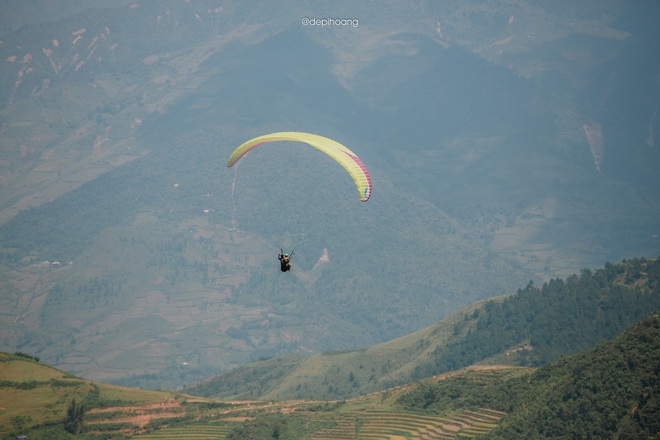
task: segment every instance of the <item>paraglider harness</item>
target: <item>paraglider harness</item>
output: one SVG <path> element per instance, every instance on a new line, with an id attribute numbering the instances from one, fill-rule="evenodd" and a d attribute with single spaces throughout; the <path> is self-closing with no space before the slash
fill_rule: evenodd
<path id="1" fill-rule="evenodd" d="M 282 249 L 280 249 L 280 253 L 278 254 L 278 258 L 280 262 L 282 272 L 286 272 L 290 270 L 291 268 L 290 261 L 290 257 L 294 255 L 294 252 L 291 252 L 291 254 L 284 253 Z"/>

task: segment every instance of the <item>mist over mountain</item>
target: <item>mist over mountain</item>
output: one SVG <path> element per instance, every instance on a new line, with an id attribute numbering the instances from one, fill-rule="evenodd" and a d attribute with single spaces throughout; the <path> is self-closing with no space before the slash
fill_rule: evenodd
<path id="1" fill-rule="evenodd" d="M 656 2 L 602 2 L 454 2 L 341 2 L 311 7 L 305 2 L 166 1 L 162 2 L 69 2 L 56 11 L 39 1 L 1 6 L 3 21 L 0 50 L 0 152 L 0 281 L 3 293 L 0 350 L 33 352 L 49 363 L 85 377 L 159 387 L 179 387 L 251 360 L 280 354 L 364 347 L 420 329 L 479 299 L 515 291 L 531 281 L 544 281 L 629 257 L 656 257 L 660 250 L 658 151 L 655 138 L 660 91 Z M 262 147 L 228 170 L 225 165 L 230 152 L 247 139 L 264 133 L 295 130 L 318 133 L 336 139 L 359 154 L 371 172 L 375 190 L 369 203 L 358 203 L 352 182 L 334 162 L 304 145 L 287 143 Z M 280 274 L 275 257 L 280 248 L 295 250 L 293 273 Z M 302 18 L 357 19 L 333 26 L 303 25 Z"/>

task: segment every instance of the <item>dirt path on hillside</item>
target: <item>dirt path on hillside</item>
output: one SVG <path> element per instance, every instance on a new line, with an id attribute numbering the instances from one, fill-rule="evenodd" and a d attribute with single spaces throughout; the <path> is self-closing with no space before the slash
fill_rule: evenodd
<path id="1" fill-rule="evenodd" d="M 186 414 L 186 410 L 181 405 L 180 401 L 168 401 L 164 402 L 150 404 L 101 408 L 97 408 L 87 411 L 86 414 L 102 414 L 106 413 L 110 415 L 108 418 L 101 418 L 87 422 L 88 426 L 97 425 L 107 423 L 130 423 L 142 428 L 148 424 L 151 420 L 156 419 L 179 417 Z"/>

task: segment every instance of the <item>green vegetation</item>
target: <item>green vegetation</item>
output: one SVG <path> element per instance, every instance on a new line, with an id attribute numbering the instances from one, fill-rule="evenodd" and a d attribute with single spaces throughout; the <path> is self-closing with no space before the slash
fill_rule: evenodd
<path id="1" fill-rule="evenodd" d="M 45 204 L 40 207 L 23 211 L 11 221 L 0 227 L 0 237 L 3 244 L 0 259 L 4 264 L 16 265 L 27 256 L 32 256 L 38 261 L 53 261 L 68 262 L 79 256 L 93 241 L 95 236 L 108 227 L 114 226 L 135 215 L 145 196 L 145 187 L 152 189 L 166 187 L 164 181 L 135 173 L 137 164 L 128 164 L 112 173 L 105 174 L 93 180 L 88 184 L 69 192 L 53 202 Z M 76 221 L 76 227 L 71 227 L 71 222 L 77 219 L 87 219 L 87 221 Z"/>
<path id="2" fill-rule="evenodd" d="M 235 202 L 240 230 L 229 232 L 231 197 L 224 189 L 231 187 L 233 174 L 219 174 L 216 166 L 222 152 L 211 130 L 197 137 L 175 138 L 150 155 L 101 176 L 49 203 L 24 211 L 0 227 L 1 255 L 9 269 L 0 268 L 17 297 L 45 288 L 45 302 L 30 303 L 39 319 L 37 327 L 19 327 L 11 342 L 20 339 L 41 358 L 80 375 L 109 380 L 103 373 L 110 370 L 115 383 L 154 389 L 184 386 L 255 359 L 310 350 L 345 349 L 366 346 L 418 329 L 419 323 L 430 324 L 473 300 L 514 288 L 529 280 L 529 275 L 490 255 L 483 245 L 467 236 L 460 245 L 457 237 L 464 234 L 431 205 L 417 207 L 423 218 L 407 218 L 404 214 L 412 204 L 396 188 L 383 188 L 383 197 L 398 208 L 379 207 L 369 212 L 338 192 L 321 195 L 335 179 L 334 163 L 315 171 L 309 166 L 315 155 L 302 153 L 297 165 L 276 157 L 275 164 L 302 171 L 288 177 L 295 187 L 317 178 L 325 182 L 287 204 L 287 215 L 297 220 L 289 226 L 279 223 L 259 212 L 267 201 L 285 197 L 257 180 L 272 173 L 270 161 L 242 165 Z M 276 253 L 279 247 L 299 243 L 291 278 L 270 269 L 277 267 Z M 370 243 L 381 243 L 368 254 L 410 254 L 403 262 L 387 259 L 382 267 L 360 250 Z M 460 263 L 480 254 L 483 277 L 474 280 L 475 266 Z M 163 355 L 139 349 L 146 340 L 159 340 Z M 315 212 L 308 209 L 315 199 L 328 196 L 329 203 Z M 331 261 L 324 265 L 314 266 L 327 245 Z M 164 359 L 198 360 L 192 368 L 180 369 L 180 363 Z M 399 226 L 382 230 L 368 226 L 378 221 Z M 183 321 L 176 303 L 184 304 L 191 319 Z M 441 215 L 441 227 L 426 220 Z M 47 274 L 48 283 L 38 283 L 40 274 Z M 91 362 L 103 358 L 102 370 Z M 349 180 L 345 194 L 354 194 Z M 446 294 L 442 308 L 435 301 Z M 12 314 L 22 316 L 23 310 L 12 310 Z M 212 352 L 199 347 L 220 347 Z M 395 313 L 405 308 L 411 313 Z"/>
<path id="3" fill-rule="evenodd" d="M 660 309 L 660 259 L 628 259 L 618 264 L 606 264 L 604 268 L 593 271 L 586 270 L 565 280 L 555 279 L 538 288 L 531 284 L 512 295 L 483 301 L 466 308 L 434 325 L 411 334 L 364 350 L 322 353 L 307 357 L 277 358 L 242 366 L 230 372 L 188 388 L 186 392 L 211 397 L 251 399 L 259 398 L 274 399 L 347 399 L 476 364 L 499 364 L 515 366 L 537 366 L 592 347 L 602 340 L 609 340 L 645 316 L 649 310 Z"/>
<path id="4" fill-rule="evenodd" d="M 261 361 L 256 364 L 252 364 L 234 369 L 231 374 L 220 376 L 206 380 L 185 389 L 188 394 L 204 396 L 221 396 L 229 398 L 254 399 L 264 395 L 269 391 L 269 387 L 280 380 L 296 368 L 308 355 L 289 355 Z"/>
<path id="5" fill-rule="evenodd" d="M 64 427 L 66 431 L 72 434 L 79 434 L 83 426 L 83 420 L 85 409 L 84 405 L 76 403 L 76 399 L 72 399 L 70 404 L 67 410 L 67 415 L 64 423 Z"/>
<path id="6" fill-rule="evenodd" d="M 153 430 L 149 433 L 133 436 L 140 440 L 179 440 L 183 439 L 206 440 L 226 439 L 228 434 L 240 423 L 235 421 L 222 421 L 205 424 L 203 423 L 197 423 L 193 425 L 176 427 L 165 427 L 161 429 Z"/>
<path id="7" fill-rule="evenodd" d="M 35 360 L 33 361 L 39 362 L 39 358 L 25 353 L 20 352 L 16 351 L 18 352 L 14 352 L 14 356 L 21 357 L 28 359 Z"/>
<path id="8" fill-rule="evenodd" d="M 497 1 L 463 7 L 451 2 L 427 2 L 420 9 L 401 2 L 376 10 L 366 2 L 341 2 L 335 12 L 371 20 L 357 29 L 301 27 L 298 19 L 309 12 L 304 2 L 230 3 L 220 8 L 176 0 L 99 6 L 76 0 L 76 15 L 42 0 L 3 5 L 2 22 L 13 20 L 12 10 L 33 11 L 26 25 L 7 26 L 0 45 L 0 157 L 0 238 L 1 346 L 36 354 L 2 355 L 0 431 L 7 438 L 26 432 L 33 438 L 107 437 L 169 430 L 176 439 L 208 428 L 216 436 L 308 437 L 321 425 L 338 436 L 411 437 L 423 431 L 421 419 L 398 421 L 416 405 L 416 398 L 395 400 L 401 390 L 390 387 L 476 363 L 509 365 L 494 377 L 445 376 L 440 394 L 423 384 L 424 410 L 457 436 L 485 435 L 499 418 L 474 407 L 480 403 L 515 410 L 513 399 L 530 391 L 515 365 L 540 366 L 608 340 L 658 306 L 657 260 L 636 259 L 562 279 L 452 313 L 473 301 L 513 291 L 530 280 L 601 263 L 603 255 L 653 255 L 657 250 L 657 149 L 655 145 L 657 94 L 656 22 L 636 26 L 652 2 L 617 2 L 569 7 Z M 376 190 L 369 206 L 355 206 L 352 183 L 314 154 L 272 148 L 230 173 L 224 166 L 227 153 L 248 137 L 276 127 L 320 131 L 354 146 L 372 169 Z M 38 359 L 82 376 L 155 389 L 177 388 L 263 357 L 270 360 L 205 382 L 208 395 L 267 400 L 228 408 L 173 395 L 100 385 L 39 365 Z M 632 415 L 615 429 L 623 435 L 653 435 L 654 394 L 642 391 Z M 607 140 L 602 172 L 595 171 L 581 127 L 596 111 Z M 594 419 L 588 404 L 600 411 L 598 434 L 622 413 L 583 399 L 583 392 L 566 396 Z M 297 250 L 293 273 L 282 277 L 273 258 L 280 245 Z M 278 402 L 287 398 L 346 400 L 341 404 Z M 294 352 L 317 355 L 273 358 Z M 577 436 L 576 422 L 565 429 Z M 561 434 L 554 425 L 544 431 Z"/>
<path id="9" fill-rule="evenodd" d="M 484 368 L 469 369 L 459 374 L 448 373 L 452 380 L 424 380 L 413 390 L 405 393 L 397 400 L 398 404 L 411 411 L 417 411 L 421 410 L 431 413 L 453 411 L 476 411 L 483 407 L 507 413 L 512 411 L 511 402 L 520 401 L 529 391 L 530 387 L 526 385 L 533 370 L 519 367 L 498 369 Z"/>
<path id="10" fill-rule="evenodd" d="M 656 312 L 610 342 L 598 344 L 596 348 L 580 354 L 562 359 L 539 369 L 532 375 L 527 386 L 528 391 L 524 397 L 510 401 L 512 415 L 489 437 L 498 439 L 555 438 L 614 438 L 627 439 L 656 438 L 660 433 L 660 347 L 660 312 Z"/>
<path id="11" fill-rule="evenodd" d="M 12 351 L 17 347 L 82 377 L 150 388 L 179 388 L 253 360 L 294 353 L 363 348 L 438 322 L 472 301 L 511 292 L 531 280 L 600 263 L 602 255 L 653 255 L 653 243 L 639 241 L 655 233 L 654 158 L 659 150 L 645 147 L 629 156 L 643 159 L 624 168 L 644 171 L 630 180 L 606 171 L 595 174 L 580 125 L 591 116 L 563 84 L 597 84 L 586 80 L 575 72 L 588 67 L 590 81 L 595 71 L 616 62 L 575 63 L 567 54 L 586 53 L 586 46 L 556 50 L 566 32 L 610 35 L 612 19 L 649 6 L 592 6 L 581 12 L 593 21 L 569 21 L 539 5 L 520 9 L 497 2 L 464 8 L 436 2 L 422 10 L 403 3 L 372 13 L 367 3 L 337 5 L 336 12 L 375 18 L 368 26 L 320 33 L 297 20 L 309 12 L 303 4 L 239 4 L 224 9 L 171 0 L 129 8 L 124 2 L 99 6 L 74 2 L 81 10 L 35 2 L 24 26 L 8 27 L 2 38 L 1 89 L 0 287 L 8 299 L 2 304 L 9 318 L 0 323 L 1 345 Z M 374 201 L 364 206 L 355 205 L 353 185 L 334 164 L 294 146 L 274 146 L 241 163 L 240 170 L 226 170 L 227 154 L 248 137 L 277 129 L 315 131 L 341 140 L 359 153 L 374 173 Z M 328 375 L 325 391 L 336 398 L 365 393 L 409 378 L 398 373 L 397 358 L 381 367 L 358 362 L 350 370 Z M 276 272 L 275 254 L 281 246 L 296 246 L 294 272 L 287 278 Z M 654 60 L 638 39 L 618 38 L 616 53 Z M 651 93 L 629 102 L 645 102 L 626 114 L 636 121 L 647 121 L 655 102 Z M 517 24 L 544 27 L 536 39 L 510 38 L 503 29 L 525 32 Z M 635 75 L 597 74 L 609 91 Z M 418 378 L 449 367 L 443 358 L 419 372 Z M 608 139 L 610 145 L 644 145 L 644 139 Z M 607 130 L 613 134 L 646 131 L 635 124 Z M 656 85 L 654 75 L 634 86 L 636 91 Z M 23 8 L 7 5 L 5 21 Z M 429 16 L 445 17 L 445 24 L 428 22 Z M 325 249 L 330 260 L 316 266 Z M 516 16 L 516 26 L 504 26 L 508 18 Z M 447 41 L 437 34 L 445 26 Z"/>
<path id="12" fill-rule="evenodd" d="M 660 368 L 660 312 L 655 312 L 614 339 L 582 353 L 562 358 L 538 369 L 507 366 L 476 366 L 436 376 L 362 397 L 343 401 L 226 401 L 197 398 L 189 395 L 139 390 L 96 384 L 67 376 L 57 370 L 20 356 L 2 354 L 1 361 L 0 403 L 11 394 L 13 406 L 0 411 L 0 435 L 8 437 L 24 434 L 34 439 L 112 439 L 130 435 L 136 438 L 170 440 L 185 438 L 238 440 L 307 439 L 320 440 L 365 438 L 398 439 L 426 438 L 431 439 L 488 438 L 496 439 L 557 438 L 652 438 L 660 434 L 657 372 Z M 52 377 L 47 383 L 33 379 Z"/>
<path id="13" fill-rule="evenodd" d="M 0 401 L 13 400 L 0 414 L 0 426 L 4 434 L 30 433 L 33 438 L 67 438 L 74 435 L 91 439 L 141 433 L 150 438 L 174 438 L 195 434 L 228 438 L 340 438 L 352 435 L 402 437 L 426 434 L 440 438 L 468 437 L 490 435 L 496 438 L 534 438 L 536 431 L 554 436 L 584 436 L 607 437 L 616 432 L 624 439 L 656 434 L 657 403 L 656 399 L 660 322 L 658 312 L 619 337 L 614 333 L 646 309 L 658 308 L 659 260 L 630 259 L 592 272 L 585 271 L 564 281 L 556 279 L 539 288 L 530 285 L 511 296 L 482 301 L 428 328 L 368 349 L 335 351 L 309 356 L 291 356 L 264 360 L 187 389 L 185 393 L 269 400 L 245 400 L 240 403 L 198 399 L 170 393 L 138 390 L 88 382 L 39 363 L 36 357 L 22 352 L 0 355 Z M 481 365 L 413 382 L 430 360 L 437 366 L 438 356 L 461 352 L 478 358 L 456 356 L 455 362 L 481 361 Z M 94 278 L 79 285 L 80 294 L 90 290 L 102 298 L 105 291 L 121 298 L 122 284 L 114 280 Z M 514 365 L 536 365 L 560 354 L 562 358 L 535 371 Z M 566 356 L 590 345 L 597 347 L 582 355 Z M 338 403 L 313 401 L 312 396 L 338 399 Z M 561 328 L 547 322 L 546 315 L 562 322 Z M 482 347 L 465 353 L 481 337 Z M 508 362 L 509 366 L 488 366 L 497 360 Z M 544 325 L 557 334 L 554 339 L 544 332 Z M 53 307 L 57 306 L 57 295 L 53 295 Z"/>
<path id="14" fill-rule="evenodd" d="M 514 347 L 528 343 L 528 349 L 516 350 L 516 362 L 520 365 L 541 365 L 557 359 L 562 355 L 575 353 L 591 347 L 601 340 L 609 340 L 653 310 L 660 309 L 660 259 L 641 259 L 624 260 L 621 264 L 607 263 L 604 268 L 593 271 L 584 269 L 580 275 L 574 275 L 565 280 L 555 279 L 538 288 L 531 284 L 502 301 L 490 301 L 484 304 L 483 310 L 475 311 L 476 322 L 468 324 L 472 327 L 463 338 L 433 352 L 434 361 L 430 365 L 420 366 L 416 374 L 418 378 L 466 366 L 507 351 L 513 351 Z"/>
<path id="15" fill-rule="evenodd" d="M 22 354 L 0 354 L 0 437 L 5 438 L 13 438 L 17 435 L 27 435 L 31 439 L 64 439 L 73 438 L 74 434 L 86 432 L 87 413 L 91 410 L 121 405 L 141 405 L 164 401 L 172 397 L 172 393 L 164 392 L 136 390 L 103 384 L 96 384 L 70 375 L 62 371 L 37 362 Z"/>
<path id="16" fill-rule="evenodd" d="M 660 401 L 658 397 L 660 360 L 660 313 L 656 312 L 610 342 L 602 342 L 595 348 L 580 354 L 564 357 L 535 371 L 511 371 L 504 375 L 484 374 L 478 370 L 456 376 L 453 380 L 422 381 L 418 387 L 401 395 L 397 401 L 410 411 L 422 411 L 430 413 L 441 413 L 451 409 L 467 409 L 489 408 L 510 414 L 486 437 L 496 439 L 562 438 L 617 438 L 626 439 L 655 438 L 660 432 Z"/>
<path id="17" fill-rule="evenodd" d="M 225 440 L 240 440 L 249 438 L 260 439 L 292 439 L 307 436 L 328 425 L 331 422 L 322 418 L 316 419 L 309 416 L 309 414 L 284 414 L 280 413 L 276 414 L 270 414 L 264 413 L 250 420 L 242 423 L 227 434 Z"/>

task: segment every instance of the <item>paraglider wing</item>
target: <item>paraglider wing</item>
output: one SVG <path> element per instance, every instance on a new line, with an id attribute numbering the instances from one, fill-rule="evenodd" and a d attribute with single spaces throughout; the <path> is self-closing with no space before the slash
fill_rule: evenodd
<path id="1" fill-rule="evenodd" d="M 230 156 L 227 163 L 227 167 L 231 167 L 242 157 L 247 153 L 260 145 L 271 142 L 280 141 L 287 141 L 302 142 L 312 146 L 329 156 L 340 164 L 349 174 L 352 178 L 357 188 L 359 195 L 361 201 L 365 202 L 370 198 L 372 186 L 370 176 L 366 167 L 355 153 L 341 144 L 331 139 L 319 135 L 301 132 L 278 132 L 256 137 L 240 145 Z"/>

